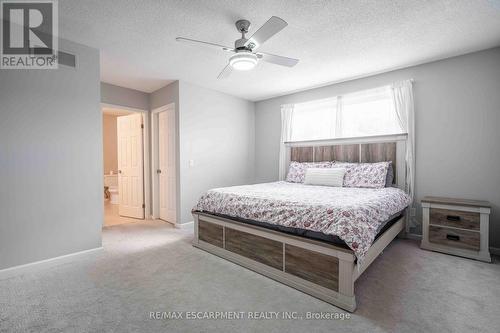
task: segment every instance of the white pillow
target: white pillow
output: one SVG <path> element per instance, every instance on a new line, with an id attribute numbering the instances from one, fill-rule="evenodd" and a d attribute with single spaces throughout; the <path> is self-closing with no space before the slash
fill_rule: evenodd
<path id="1" fill-rule="evenodd" d="M 343 185 L 344 175 L 347 169 L 343 168 L 309 168 L 306 170 L 304 184 L 311 185 L 317 185 L 337 187 L 342 187 Z"/>

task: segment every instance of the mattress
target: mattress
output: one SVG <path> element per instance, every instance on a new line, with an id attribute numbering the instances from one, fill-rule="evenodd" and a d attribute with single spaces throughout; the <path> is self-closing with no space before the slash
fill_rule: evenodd
<path id="1" fill-rule="evenodd" d="M 399 214 L 407 207 L 410 202 L 409 196 L 402 190 L 393 187 L 378 189 L 334 187 L 306 185 L 298 183 L 280 182 L 267 183 L 221 188 L 209 190 L 200 198 L 193 211 L 225 216 L 250 223 L 264 223 L 277 229 L 304 235 L 323 236 L 333 241 L 336 237 L 347 245 L 354 253 L 358 260 L 362 259 L 381 230 L 395 215 Z"/>
<path id="2" fill-rule="evenodd" d="M 343 240 L 336 235 L 331 235 L 305 229 L 289 227 L 285 227 L 285 226 L 251 220 L 244 219 L 237 217 L 233 217 L 220 214 L 204 213 L 215 217 L 219 217 L 231 219 L 243 223 L 263 227 L 271 230 L 278 231 L 297 236 L 319 241 L 345 248 L 349 248 Z M 382 223 L 379 228 L 375 237 L 374 241 L 399 220 L 405 213 L 405 208 L 403 210 L 393 215 L 387 220 Z"/>

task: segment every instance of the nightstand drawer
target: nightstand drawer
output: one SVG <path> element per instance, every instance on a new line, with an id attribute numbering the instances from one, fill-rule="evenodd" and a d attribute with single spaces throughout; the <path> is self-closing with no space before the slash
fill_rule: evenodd
<path id="1" fill-rule="evenodd" d="M 430 208 L 430 224 L 436 225 L 456 227 L 457 228 L 475 230 L 480 231 L 480 214 L 475 212 L 471 212 L 463 211 L 442 209 L 434 208 Z"/>
<path id="2" fill-rule="evenodd" d="M 462 230 L 455 229 L 430 225 L 429 228 L 429 242 L 431 243 L 440 244 L 456 248 L 465 249 L 475 251 L 480 251 L 480 233 L 472 231 Z"/>
<path id="3" fill-rule="evenodd" d="M 487 262 L 491 262 L 491 257 L 489 251 L 489 218 L 491 210 L 489 202 L 484 201 L 427 196 L 422 199 L 422 217 L 422 238 L 421 247 L 425 249 L 480 260 Z"/>

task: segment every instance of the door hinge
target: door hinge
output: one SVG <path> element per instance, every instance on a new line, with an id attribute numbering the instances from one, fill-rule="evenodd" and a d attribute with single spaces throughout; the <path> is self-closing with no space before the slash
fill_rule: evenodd
<path id="1" fill-rule="evenodd" d="M 142 208 L 145 208 L 145 204 L 142 204 Z"/>
<path id="2" fill-rule="evenodd" d="M 141 124 L 141 128 L 144 129 L 144 124 Z"/>

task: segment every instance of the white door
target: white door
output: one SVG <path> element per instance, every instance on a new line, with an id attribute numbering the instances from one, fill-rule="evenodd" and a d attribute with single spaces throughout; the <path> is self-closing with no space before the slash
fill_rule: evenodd
<path id="1" fill-rule="evenodd" d="M 159 197 L 159 201 L 160 219 L 173 223 L 176 223 L 176 189 L 175 166 L 175 114 L 173 110 L 163 111 L 158 114 L 158 147 L 159 151 L 158 158 L 158 163 Z"/>
<path id="2" fill-rule="evenodd" d="M 127 116 L 122 116 L 117 118 L 118 152 L 118 165 L 119 173 L 118 177 L 119 203 L 119 215 L 136 218 L 144 219 L 144 192 L 143 159 L 143 139 L 142 116 L 140 113 Z"/>

